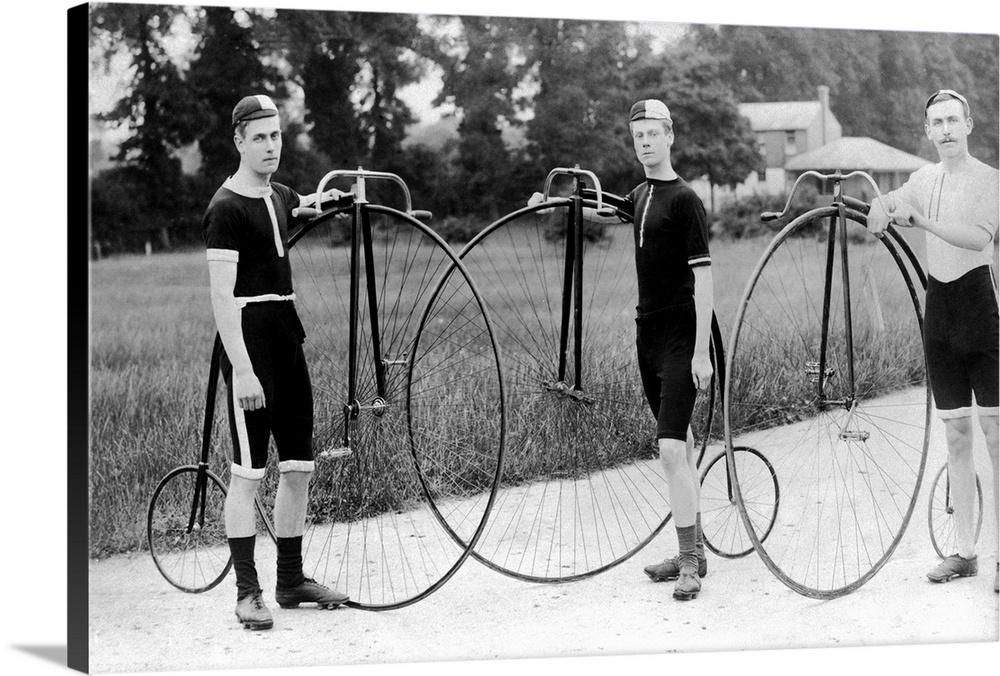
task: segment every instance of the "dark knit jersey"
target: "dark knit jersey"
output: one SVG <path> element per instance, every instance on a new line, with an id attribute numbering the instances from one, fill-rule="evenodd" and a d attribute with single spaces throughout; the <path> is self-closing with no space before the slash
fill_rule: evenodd
<path id="1" fill-rule="evenodd" d="M 701 200 L 683 179 L 678 178 L 670 181 L 648 179 L 633 190 L 628 197 L 634 208 L 635 259 L 638 284 L 639 312 L 646 313 L 691 302 L 694 294 L 694 267 L 710 264 L 707 217 Z"/>
<path id="2" fill-rule="evenodd" d="M 288 255 L 288 225 L 292 219 L 291 210 L 299 205 L 299 195 L 286 186 L 272 182 L 270 191 L 262 191 L 266 196 L 252 196 L 235 192 L 227 181 L 214 195 L 203 217 L 203 234 L 210 259 L 230 260 L 237 263 L 237 275 L 234 292 L 235 298 L 251 298 L 269 295 L 288 296 L 292 294 L 292 278 Z M 268 201 L 273 208 L 274 220 L 268 208 Z"/>

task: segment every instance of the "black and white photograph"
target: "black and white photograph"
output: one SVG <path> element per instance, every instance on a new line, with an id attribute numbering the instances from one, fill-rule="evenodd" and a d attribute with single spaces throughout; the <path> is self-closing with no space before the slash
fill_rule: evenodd
<path id="1" fill-rule="evenodd" d="M 741 669 L 782 673 L 875 666 L 926 674 L 995 661 L 1000 633 L 998 536 L 1000 39 L 994 8 L 938 21 L 930 2 L 880 11 L 853 0 L 837 6 L 630 8 L 512 5 L 472 7 L 450 2 L 175 4 L 96 2 L 63 11 L 67 30 L 69 183 L 66 278 L 52 293 L 67 297 L 54 377 L 66 383 L 67 424 L 66 506 L 50 518 L 65 525 L 66 595 L 40 594 L 30 564 L 13 574 L 18 603 L 65 606 L 67 634 L 32 634 L 27 623 L 9 643 L 24 670 L 65 665 L 89 673 L 305 673 L 312 666 L 364 671 Z M 36 481 L 6 511 L 29 519 L 12 536 L 14 558 L 31 551 Z M 16 443 L 20 453 L 37 446 L 44 415 Z"/>

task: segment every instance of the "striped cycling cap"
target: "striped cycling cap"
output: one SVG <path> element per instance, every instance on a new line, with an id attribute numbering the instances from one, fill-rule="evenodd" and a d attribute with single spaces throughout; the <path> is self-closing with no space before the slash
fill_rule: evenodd
<path id="1" fill-rule="evenodd" d="M 232 117 L 232 123 L 234 127 L 241 122 L 278 115 L 278 110 L 274 102 L 267 95 L 253 95 L 242 98 L 233 110 Z"/>
<path id="2" fill-rule="evenodd" d="M 644 119 L 663 120 L 672 121 L 669 110 L 665 104 L 661 101 L 653 99 L 647 99 L 636 102 L 631 109 L 629 118 L 629 122 Z"/>

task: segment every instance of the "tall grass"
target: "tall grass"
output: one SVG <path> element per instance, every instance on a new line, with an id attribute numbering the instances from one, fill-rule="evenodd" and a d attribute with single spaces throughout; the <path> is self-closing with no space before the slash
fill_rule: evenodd
<path id="1" fill-rule="evenodd" d="M 202 252 L 145 257 L 113 257 L 91 264 L 91 408 L 90 491 L 91 555 L 100 556 L 144 547 L 146 506 L 157 481 L 175 465 L 195 463 L 200 449 L 209 360 L 215 331 L 209 299 L 207 268 Z M 321 519 L 355 519 L 384 510 L 404 510 L 408 500 L 418 499 L 395 459 L 364 456 L 334 466 L 320 465 L 313 480 L 313 495 L 336 495 L 335 499 L 313 503 L 314 515 Z M 741 292 L 768 238 L 712 242 L 715 303 L 724 336 L 728 336 Z M 456 420 L 495 420 L 495 408 L 480 392 L 445 388 L 446 394 L 428 380 L 424 404 L 438 410 L 420 418 L 431 422 L 417 430 L 422 450 L 448 446 L 434 442 L 449 435 L 448 427 Z M 505 481 L 517 483 L 544 475 L 553 469 L 545 439 L 562 425 L 585 425 L 570 414 L 558 419 L 540 417 L 527 405 L 508 408 L 508 428 L 532 430 L 520 439 L 534 439 L 535 449 L 508 450 L 508 457 L 519 456 L 524 464 L 505 467 Z M 328 363 L 331 374 L 345 367 L 345 353 L 324 346 L 325 354 L 308 353 L 316 394 L 317 434 L 330 438 L 343 431 L 342 395 L 328 384 L 340 376 L 323 376 Z M 652 419 L 643 398 L 632 396 L 624 410 L 610 417 L 619 422 L 605 430 L 618 457 L 610 462 L 625 462 L 648 453 Z M 487 465 L 458 455 L 428 452 L 421 460 L 432 493 L 488 485 Z M 628 339 L 603 352 L 587 369 L 598 373 L 634 367 L 634 345 Z M 228 429 L 222 406 L 217 406 L 211 466 L 225 481 L 229 463 Z M 877 356 L 867 360 L 875 368 L 895 368 L 898 347 L 890 333 L 882 344 L 868 340 L 863 347 Z M 312 329 L 306 349 L 347 339 L 342 326 Z M 378 432 L 387 446 L 406 447 L 405 419 L 397 418 Z M 767 374 L 749 375 L 733 391 L 769 379 L 779 389 L 783 381 L 773 369 Z M 632 371 L 606 374 L 605 381 L 612 384 L 636 377 Z M 468 438 L 495 439 L 500 429 L 478 429 Z M 346 259 L 335 265 L 341 284 L 346 277 Z M 491 448 L 469 448 L 471 455 L 489 456 Z M 780 394 L 793 400 L 804 395 L 789 390 Z M 296 280 L 297 294 L 309 294 L 305 286 Z M 773 363 L 774 353 L 761 356 L 762 363 Z M 404 296 L 405 303 L 420 303 L 418 296 Z M 398 350 L 406 350 L 406 338 L 400 338 Z M 698 409 L 695 419 L 703 419 L 706 411 Z M 575 415 L 588 416 L 584 406 Z M 612 391 L 610 398 L 626 399 Z M 340 302 L 338 293 L 329 302 Z M 505 318 L 494 316 L 497 325 Z"/>
<path id="2" fill-rule="evenodd" d="M 173 466 L 194 462 L 198 453 L 209 360 L 214 330 L 207 290 L 207 272 L 203 252 L 149 257 L 114 257 L 91 265 L 91 327 L 90 378 L 91 412 L 89 493 L 92 555 L 97 556 L 133 549 L 145 540 L 145 506 L 158 480 Z"/>

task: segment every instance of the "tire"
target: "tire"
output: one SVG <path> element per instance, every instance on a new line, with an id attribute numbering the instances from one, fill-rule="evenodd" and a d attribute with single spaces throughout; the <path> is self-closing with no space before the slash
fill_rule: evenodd
<path id="1" fill-rule="evenodd" d="M 744 526 L 729 478 L 727 454 L 723 451 L 714 456 L 701 472 L 701 505 L 703 538 L 707 548 L 717 555 L 726 558 L 740 558 L 754 551 L 754 546 Z M 780 502 L 780 492 L 776 473 L 767 458 L 755 449 L 746 446 L 734 448 L 734 457 L 739 466 L 743 499 L 754 524 L 754 531 L 760 534 L 760 540 L 765 541 L 776 521 Z"/>
<path id="2" fill-rule="evenodd" d="M 607 223 L 585 216 L 581 224 L 582 275 L 572 277 L 574 240 L 567 234 L 574 199 L 559 199 L 515 212 L 487 226 L 458 253 L 480 287 L 496 331 L 503 359 L 508 424 L 503 480 L 486 530 L 475 549 L 475 558 L 496 571 L 518 579 L 535 582 L 564 582 L 586 578 L 622 563 L 649 542 L 664 527 L 670 512 L 665 481 L 651 430 L 650 410 L 642 391 L 636 363 L 634 318 L 637 298 L 632 225 L 626 222 Z M 581 298 L 580 332 L 576 328 L 572 299 Z M 577 338 L 581 346 L 579 365 L 574 355 Z"/>
<path id="3" fill-rule="evenodd" d="M 504 449 L 504 395 L 497 344 L 478 289 L 452 249 L 426 225 L 399 211 L 365 203 L 358 208 L 358 231 L 351 232 L 351 220 L 320 216 L 290 238 L 296 305 L 307 334 L 305 349 L 314 388 L 314 454 L 317 458 L 302 549 L 307 574 L 351 595 L 350 606 L 374 610 L 400 608 L 426 597 L 447 581 L 465 560 L 484 529 L 499 481 Z M 352 401 L 348 388 L 351 359 L 349 300 L 352 244 L 357 237 L 360 276 L 358 330 L 353 356 L 356 360 L 357 388 Z M 343 445 L 345 429 L 350 433 L 352 454 L 341 458 L 323 458 L 322 450 Z M 383 359 L 383 389 L 380 397 L 373 353 L 377 344 Z M 371 258 L 365 255 L 362 231 L 371 229 Z M 378 291 L 369 299 L 367 282 Z M 372 331 L 373 315 L 378 321 L 378 333 Z"/>
<path id="4" fill-rule="evenodd" d="M 928 504 L 928 523 L 932 545 L 939 557 L 944 558 L 953 554 L 958 551 L 951 499 L 949 494 L 950 490 L 947 471 L 947 462 L 938 471 L 932 484 Z M 974 517 L 976 524 L 974 541 L 978 540 L 983 520 L 983 500 L 982 487 L 977 473 L 976 478 L 977 499 L 975 503 L 976 513 Z"/>
<path id="5" fill-rule="evenodd" d="M 210 471 L 205 470 L 204 511 L 198 504 L 193 521 L 192 514 L 199 468 L 195 466 L 182 466 L 171 471 L 160 481 L 152 496 L 147 513 L 147 539 L 155 565 L 165 579 L 178 589 L 190 593 L 200 593 L 212 589 L 222 582 L 232 566 L 223 516 L 226 490 L 220 479 Z"/>
<path id="6" fill-rule="evenodd" d="M 867 233 L 864 214 L 847 210 L 844 229 L 838 225 L 838 206 L 816 209 L 792 221 L 770 242 L 744 290 L 728 345 L 729 373 L 725 390 L 725 435 L 731 462 L 734 447 L 751 446 L 766 454 L 782 484 L 782 509 L 765 543 L 743 496 L 745 479 L 737 463 L 734 474 L 738 507 L 755 549 L 772 572 L 791 589 L 814 598 L 833 598 L 853 591 L 870 579 L 894 552 L 912 515 L 926 462 L 931 404 L 923 352 L 921 307 L 907 262 L 912 259 L 905 243 L 894 234 L 878 240 Z M 845 294 L 843 266 L 846 249 L 850 290 Z M 850 306 L 850 331 L 845 320 L 845 306 Z M 821 369 L 824 392 L 819 390 Z"/>

